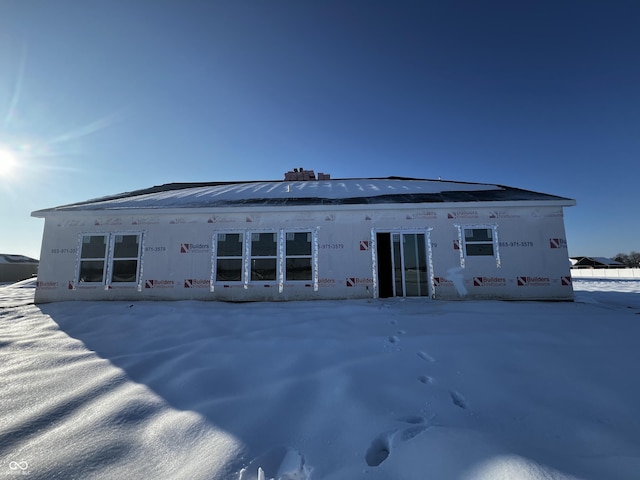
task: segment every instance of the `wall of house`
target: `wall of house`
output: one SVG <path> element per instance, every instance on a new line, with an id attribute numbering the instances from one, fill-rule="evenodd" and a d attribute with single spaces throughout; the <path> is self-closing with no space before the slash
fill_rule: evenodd
<path id="1" fill-rule="evenodd" d="M 460 208 L 448 206 L 440 208 L 425 208 L 389 206 L 349 207 L 341 206 L 339 210 L 306 209 L 279 211 L 187 211 L 131 215 L 100 212 L 56 213 L 46 219 L 42 247 L 36 301 L 83 300 L 189 299 L 234 301 L 363 298 L 376 297 L 380 281 L 375 266 L 377 244 L 375 232 L 417 232 L 425 234 L 429 259 L 428 294 L 437 299 L 572 299 L 573 295 L 561 207 Z M 308 232 L 311 238 L 313 273 L 310 279 L 289 282 L 282 274 L 272 281 L 245 280 L 249 263 L 243 260 L 244 278 L 240 281 L 218 281 L 216 274 L 217 245 L 214 240 L 219 233 L 242 233 L 245 237 L 272 231 L 284 245 L 287 233 Z M 134 283 L 80 282 L 78 276 L 83 234 L 108 234 L 112 244 L 116 235 L 141 234 L 138 278 Z M 492 231 L 493 255 L 467 256 L 464 230 L 474 228 Z M 278 267 L 284 268 L 284 247 L 280 246 Z"/>

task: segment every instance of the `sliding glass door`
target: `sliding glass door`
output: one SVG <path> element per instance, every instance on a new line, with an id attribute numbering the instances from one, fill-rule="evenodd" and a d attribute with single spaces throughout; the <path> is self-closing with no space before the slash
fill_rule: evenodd
<path id="1" fill-rule="evenodd" d="M 425 233 L 386 232 L 377 234 L 378 247 L 377 251 L 378 257 L 379 297 L 397 296 L 429 296 L 427 261 L 426 237 Z"/>

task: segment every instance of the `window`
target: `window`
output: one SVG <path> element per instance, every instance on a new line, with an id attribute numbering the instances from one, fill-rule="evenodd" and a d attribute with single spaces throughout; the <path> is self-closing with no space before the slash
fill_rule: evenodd
<path id="1" fill-rule="evenodd" d="M 251 281 L 275 281 L 277 277 L 277 254 L 278 250 L 277 233 L 273 232 L 267 233 L 251 233 L 251 251 L 250 255 L 251 273 Z"/>
<path id="2" fill-rule="evenodd" d="M 111 274 L 111 283 L 135 283 L 138 279 L 138 271 L 140 248 L 140 236 L 136 234 L 129 234 L 125 235 L 114 235 L 113 256 Z"/>
<path id="3" fill-rule="evenodd" d="M 464 236 L 465 252 L 467 256 L 494 256 L 494 251 L 493 232 L 491 228 L 464 228 Z"/>
<path id="4" fill-rule="evenodd" d="M 107 235 L 84 235 L 82 238 L 79 273 L 78 278 L 78 283 L 100 283 L 104 282 L 107 239 Z"/>
<path id="5" fill-rule="evenodd" d="M 312 260 L 311 237 L 311 232 L 287 232 L 286 237 L 286 281 L 300 280 L 304 280 L 308 281 L 312 279 Z"/>
<path id="6" fill-rule="evenodd" d="M 80 257 L 77 280 L 77 284 L 88 283 L 114 284 L 119 283 L 137 283 L 139 279 L 141 256 L 141 245 L 142 233 L 124 233 L 122 234 L 81 234 Z"/>
<path id="7" fill-rule="evenodd" d="M 214 283 L 243 283 L 246 289 L 250 283 L 277 284 L 281 292 L 285 282 L 313 282 L 313 286 L 317 290 L 317 251 L 314 247 L 316 233 L 311 230 L 301 230 L 289 231 L 283 230 L 259 232 L 249 230 L 237 231 L 216 232 L 213 236 L 214 249 L 212 278 Z"/>
<path id="8" fill-rule="evenodd" d="M 242 281 L 243 245 L 243 233 L 217 233 L 216 254 L 216 281 L 229 282 L 238 282 Z"/>

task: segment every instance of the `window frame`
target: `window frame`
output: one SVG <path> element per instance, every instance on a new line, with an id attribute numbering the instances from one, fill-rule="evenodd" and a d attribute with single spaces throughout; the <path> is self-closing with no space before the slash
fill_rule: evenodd
<path id="1" fill-rule="evenodd" d="M 142 232 L 115 232 L 111 234 L 111 241 L 109 253 L 109 261 L 108 280 L 107 285 L 112 285 L 114 284 L 126 286 L 139 284 L 141 276 L 142 250 Z M 137 248 L 137 254 L 135 257 L 131 256 L 119 257 L 115 256 L 117 237 L 134 236 L 138 237 Z M 114 264 L 117 262 L 122 262 L 131 261 L 136 260 L 136 265 L 135 280 L 131 281 L 122 281 L 114 280 L 114 275 L 115 269 Z"/>
<path id="2" fill-rule="evenodd" d="M 474 256 L 495 257 L 495 247 L 493 239 L 493 229 L 489 228 L 474 228 L 476 227 L 468 228 L 464 227 L 463 232 L 465 256 L 469 257 Z M 491 253 L 470 253 L 470 247 L 475 247 L 477 246 L 491 246 Z M 485 232 L 486 237 L 475 239 L 475 232 Z M 472 232 L 471 240 L 467 233 L 467 232 Z"/>
<path id="3" fill-rule="evenodd" d="M 460 253 L 460 264 L 463 269 L 467 261 L 472 258 L 474 262 L 482 261 L 479 259 L 491 259 L 495 261 L 497 269 L 501 267 L 498 237 L 498 224 L 457 224 L 454 225 L 458 232 L 458 246 Z M 490 232 L 491 239 L 473 240 L 467 240 L 466 230 L 486 230 Z M 466 246 L 486 245 L 491 245 L 493 250 L 491 255 L 481 254 L 469 254 Z"/>
<path id="4" fill-rule="evenodd" d="M 247 266 L 245 262 L 246 254 L 246 246 L 247 232 L 243 230 L 222 230 L 224 231 L 215 232 L 213 236 L 212 263 L 212 283 L 227 284 L 240 284 L 244 283 Z M 219 236 L 228 234 L 233 235 L 239 235 L 242 237 L 241 244 L 241 251 L 240 256 L 234 255 L 227 255 L 220 257 L 218 247 Z M 218 259 L 236 260 L 240 259 L 240 280 L 218 280 Z"/>
<path id="5" fill-rule="evenodd" d="M 232 285 L 244 285 L 245 289 L 252 285 L 277 285 L 281 294 L 285 284 L 312 284 L 316 292 L 318 288 L 318 266 L 317 227 L 309 227 L 305 228 L 269 229 L 224 229 L 213 232 L 212 241 L 213 246 L 211 260 L 212 265 L 211 276 L 211 292 L 215 292 L 215 286 Z M 228 258 L 218 256 L 218 235 L 231 233 L 243 235 L 241 280 L 235 281 L 219 280 L 217 272 L 219 258 Z M 287 279 L 286 270 L 287 259 L 296 259 L 299 258 L 309 258 L 311 269 L 310 279 Z M 287 234 L 297 234 L 304 233 L 309 235 L 310 253 L 302 255 L 295 254 L 287 255 L 286 250 Z M 273 234 L 275 238 L 275 255 L 256 255 L 252 246 L 254 234 Z M 252 260 L 261 260 L 263 259 L 275 261 L 275 279 L 256 279 L 253 274 Z M 239 255 L 232 258 L 240 259 Z"/>
<path id="6" fill-rule="evenodd" d="M 115 232 L 79 232 L 78 237 L 77 262 L 73 290 L 80 286 L 104 286 L 105 289 L 110 289 L 112 285 L 123 286 L 137 286 L 139 291 L 141 288 L 141 283 L 143 268 L 144 245 L 145 231 L 119 231 Z M 84 244 L 84 238 L 88 237 L 101 237 L 105 238 L 105 250 L 104 257 L 87 257 L 83 258 L 82 248 Z M 102 280 L 93 282 L 81 281 L 82 261 L 98 261 L 103 260 L 103 265 Z M 136 261 L 135 281 L 114 281 L 113 277 L 114 267 L 114 262 Z M 115 245 L 118 237 L 123 237 L 126 236 L 136 236 L 138 239 L 137 252 L 137 256 L 115 256 Z"/>
<path id="7" fill-rule="evenodd" d="M 107 279 L 108 265 L 107 261 L 109 254 L 109 234 L 101 232 L 93 232 L 89 233 L 79 233 L 76 273 L 75 278 L 75 285 L 104 285 Z M 82 268 L 82 262 L 97 262 L 102 260 L 102 279 L 99 281 L 87 281 L 81 280 Z M 83 246 L 85 245 L 84 238 L 101 237 L 104 239 L 104 253 L 102 257 L 94 256 L 83 257 Z"/>
<path id="8" fill-rule="evenodd" d="M 284 278 L 284 282 L 291 282 L 308 283 L 314 280 L 314 266 L 313 231 L 309 230 L 284 230 L 284 262 L 283 260 Z M 297 259 L 308 259 L 310 270 L 309 278 L 299 279 L 288 279 L 288 272 L 289 270 L 288 265 L 288 259 L 296 260 Z M 309 250 L 309 254 L 289 254 L 287 251 L 287 246 L 289 241 L 288 236 L 291 235 L 297 235 L 299 234 L 305 234 L 308 236 Z"/>
<path id="9" fill-rule="evenodd" d="M 248 274 L 247 283 L 274 284 L 279 281 L 281 268 L 280 267 L 280 244 L 281 244 L 279 232 L 276 230 L 253 230 L 247 233 L 249 239 L 247 248 L 248 262 L 249 267 L 246 273 Z M 273 235 L 275 238 L 275 251 L 273 255 L 254 255 L 253 246 L 253 236 L 256 235 Z M 274 279 L 254 279 L 254 273 L 253 260 L 273 260 L 275 264 Z"/>

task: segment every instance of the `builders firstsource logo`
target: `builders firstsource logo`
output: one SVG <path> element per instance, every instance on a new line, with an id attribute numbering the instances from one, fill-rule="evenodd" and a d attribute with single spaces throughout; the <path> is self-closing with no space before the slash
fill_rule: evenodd
<path id="1" fill-rule="evenodd" d="M 208 288 L 210 285 L 210 280 L 206 279 L 185 279 L 184 282 L 184 288 Z"/>
<path id="2" fill-rule="evenodd" d="M 345 283 L 347 287 L 354 287 L 364 285 L 364 286 L 368 286 L 373 284 L 373 279 L 371 278 L 365 278 L 349 277 L 348 279 L 347 277 Z"/>
<path id="3" fill-rule="evenodd" d="M 201 243 L 180 243 L 180 253 L 204 253 L 210 251 L 210 245 Z"/>
<path id="4" fill-rule="evenodd" d="M 550 278 L 546 277 L 534 276 L 523 276 L 521 277 L 517 277 L 517 285 L 520 286 L 526 287 L 545 286 L 549 286 L 551 282 L 550 283 Z"/>
<path id="5" fill-rule="evenodd" d="M 450 219 L 477 219 L 478 217 L 478 213 L 477 211 L 467 210 L 460 210 L 456 211 L 451 211 L 447 213 L 447 218 Z"/>
<path id="6" fill-rule="evenodd" d="M 172 280 L 149 279 L 145 281 L 145 289 L 158 288 L 174 288 L 175 284 L 176 283 Z"/>
<path id="7" fill-rule="evenodd" d="M 520 215 L 510 212 L 506 210 L 494 210 L 489 213 L 489 218 L 492 219 L 497 219 L 516 218 L 520 218 Z"/>
<path id="8" fill-rule="evenodd" d="M 473 285 L 476 287 L 505 286 L 506 284 L 506 278 L 502 277 L 473 277 Z"/>
<path id="9" fill-rule="evenodd" d="M 446 286 L 451 287 L 454 285 L 452 281 L 444 277 L 434 277 L 434 286 L 438 287 L 442 286 Z"/>
<path id="10" fill-rule="evenodd" d="M 567 247 L 567 243 L 565 239 L 563 238 L 550 238 L 549 241 L 549 245 L 551 249 L 566 249 Z"/>

